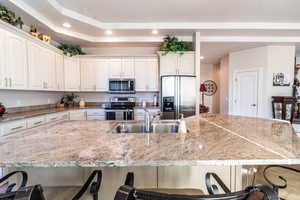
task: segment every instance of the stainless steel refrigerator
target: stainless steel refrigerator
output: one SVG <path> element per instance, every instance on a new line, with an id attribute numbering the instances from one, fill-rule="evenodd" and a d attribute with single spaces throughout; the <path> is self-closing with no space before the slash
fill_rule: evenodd
<path id="1" fill-rule="evenodd" d="M 161 76 L 161 95 L 162 115 L 162 119 L 179 119 L 182 113 L 186 117 L 195 115 L 196 111 L 196 80 L 195 76 Z"/>

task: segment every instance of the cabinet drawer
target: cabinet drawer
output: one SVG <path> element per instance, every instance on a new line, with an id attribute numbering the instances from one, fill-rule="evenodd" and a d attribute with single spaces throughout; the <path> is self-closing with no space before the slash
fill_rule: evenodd
<path id="1" fill-rule="evenodd" d="M 105 116 L 105 112 L 104 109 L 90 109 L 92 110 L 87 110 L 87 116 Z"/>
<path id="2" fill-rule="evenodd" d="M 86 120 L 86 112 L 84 111 L 74 111 L 70 112 L 70 120 Z"/>
<path id="3" fill-rule="evenodd" d="M 19 131 L 24 130 L 27 128 L 26 122 L 25 120 L 21 120 L 19 121 L 11 122 L 7 123 L 2 126 L 2 135 L 8 135 L 15 132 Z"/>
<path id="4" fill-rule="evenodd" d="M 27 127 L 30 128 L 36 127 L 42 125 L 46 123 L 45 117 L 43 115 L 42 117 L 38 117 L 30 119 L 27 120 Z"/>
<path id="5" fill-rule="evenodd" d="M 62 112 L 64 113 L 59 113 L 51 114 L 46 117 L 46 122 L 48 123 L 56 121 L 68 120 L 69 118 L 69 113 L 67 112 Z"/>
<path id="6" fill-rule="evenodd" d="M 103 115 L 104 116 L 99 116 L 93 115 L 95 116 L 89 115 L 87 116 L 87 120 L 105 120 L 105 116 Z"/>

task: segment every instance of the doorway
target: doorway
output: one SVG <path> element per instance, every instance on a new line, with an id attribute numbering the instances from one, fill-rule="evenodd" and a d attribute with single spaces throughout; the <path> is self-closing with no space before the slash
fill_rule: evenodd
<path id="1" fill-rule="evenodd" d="M 234 88 L 233 95 L 233 114 L 236 115 L 252 117 L 257 117 L 258 115 L 259 101 L 258 102 L 259 96 L 260 69 L 251 69 L 251 70 L 247 70 L 239 71 L 234 72 L 234 85 L 233 90 Z"/>

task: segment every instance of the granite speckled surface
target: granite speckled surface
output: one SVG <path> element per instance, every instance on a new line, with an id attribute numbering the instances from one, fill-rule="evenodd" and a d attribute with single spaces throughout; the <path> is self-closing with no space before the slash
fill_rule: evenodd
<path id="1" fill-rule="evenodd" d="M 86 167 L 109 166 L 168 166 L 175 165 L 179 166 L 202 165 L 242 165 L 265 164 L 300 164 L 300 140 L 293 131 L 289 123 L 279 121 L 221 115 L 204 115 L 186 118 L 189 133 L 183 134 L 166 133 L 160 134 L 146 134 L 142 133 L 122 134 L 113 134 L 109 131 L 119 122 L 113 121 L 66 121 L 47 125 L 6 136 L 0 137 L 0 167 L 16 167 L 21 166 L 50 167 L 63 166 L 68 167 L 77 166 Z"/>

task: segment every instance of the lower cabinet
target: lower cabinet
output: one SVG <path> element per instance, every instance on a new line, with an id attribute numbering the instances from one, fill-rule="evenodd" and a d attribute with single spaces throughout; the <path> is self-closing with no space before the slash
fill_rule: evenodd
<path id="1" fill-rule="evenodd" d="M 16 120 L 18 121 L 14 121 L 3 124 L 0 128 L 0 135 L 8 135 L 13 133 L 19 131 L 25 130 L 27 127 L 26 120 Z"/>
<path id="2" fill-rule="evenodd" d="M 105 120 L 106 118 L 104 109 L 91 109 L 87 110 L 87 120 Z"/>
<path id="3" fill-rule="evenodd" d="M 86 111 L 84 110 L 77 110 L 75 111 L 70 111 L 69 116 L 70 114 L 69 119 L 72 120 L 86 120 Z"/>

